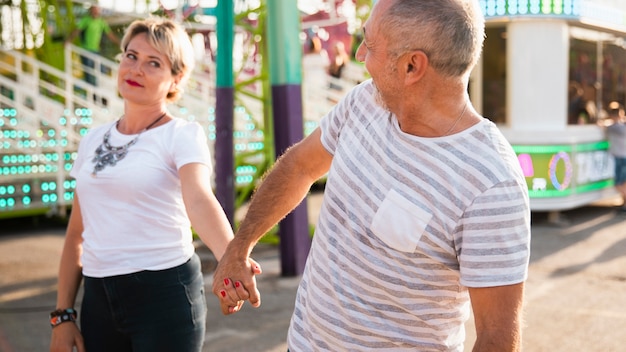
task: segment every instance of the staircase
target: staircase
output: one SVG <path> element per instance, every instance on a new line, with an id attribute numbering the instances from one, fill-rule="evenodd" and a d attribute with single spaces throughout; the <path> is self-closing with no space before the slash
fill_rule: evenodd
<path id="1" fill-rule="evenodd" d="M 15 51 L 0 51 L 0 218 L 35 215 L 45 213 L 64 216 L 67 208 L 71 203 L 76 182 L 68 175 L 75 157 L 79 141 L 90 128 L 119 118 L 123 113 L 123 102 L 117 93 L 117 63 L 72 45 L 67 45 L 64 51 L 66 68 L 62 71 Z M 175 116 L 200 123 L 206 130 L 211 150 L 215 139 L 215 110 L 214 77 L 198 66 L 191 76 L 182 99 L 169 107 L 170 112 Z M 342 80 L 332 80 L 337 89 L 330 89 L 326 86 L 308 89 L 310 97 L 303 97 L 305 134 L 316 128 L 320 117 L 332 107 L 355 83 L 364 79 L 363 69 L 355 64 L 346 69 L 348 79 Z M 235 153 L 244 153 L 251 150 L 263 148 L 263 137 L 258 125 L 262 123 L 262 107 L 258 101 L 250 99 L 242 102 L 246 109 L 239 107 L 235 109 Z M 252 182 L 250 167 L 237 168 L 236 186 Z M 88 67 L 81 64 L 80 56 L 84 56 L 95 62 L 94 67 Z M 86 74 L 95 77 L 95 85 L 86 81 Z M 238 99 L 247 99 L 243 95 Z"/>

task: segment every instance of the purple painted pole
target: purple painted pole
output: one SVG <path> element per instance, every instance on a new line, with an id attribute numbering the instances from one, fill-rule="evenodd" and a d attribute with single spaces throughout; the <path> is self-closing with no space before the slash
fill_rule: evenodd
<path id="1" fill-rule="evenodd" d="M 216 110 L 215 169 L 216 197 L 222 206 L 231 225 L 234 226 L 234 200 L 235 196 L 234 181 L 234 148 L 233 144 L 234 96 L 233 58 L 234 18 L 234 6 L 232 0 L 220 0 L 217 5 L 217 35 L 219 44 L 216 61 Z"/>
<path id="2" fill-rule="evenodd" d="M 270 66 L 270 77 L 272 88 L 272 103 L 274 122 L 274 133 L 276 154 L 281 155 L 291 146 L 303 138 L 303 123 L 301 85 L 301 47 L 299 39 L 300 25 L 299 13 L 296 1 L 272 0 L 267 0 L 267 9 L 268 39 Z M 308 228 L 308 218 L 306 201 L 304 201 L 279 223 L 280 242 L 281 268 L 283 276 L 296 276 L 302 274 L 311 244 Z"/>
<path id="3" fill-rule="evenodd" d="M 308 227 L 308 214 L 306 199 L 279 223 L 280 240 L 281 270 L 282 276 L 296 276 L 303 273 L 305 264 L 311 245 Z M 272 95 L 274 116 L 275 146 L 277 155 L 282 155 L 286 149 L 303 138 L 301 91 L 300 84 L 287 84 L 272 87 Z"/>
<path id="4" fill-rule="evenodd" d="M 216 128 L 215 151 L 215 170 L 216 196 L 222 207 L 231 225 L 234 226 L 234 218 L 235 208 L 234 201 L 235 197 L 234 182 L 233 124 L 234 115 L 233 111 L 234 99 L 234 87 L 216 87 L 216 119 L 215 124 Z"/>

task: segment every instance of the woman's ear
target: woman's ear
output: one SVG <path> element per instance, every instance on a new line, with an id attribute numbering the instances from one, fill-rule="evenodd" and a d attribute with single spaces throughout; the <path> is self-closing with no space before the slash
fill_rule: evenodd
<path id="1" fill-rule="evenodd" d="M 174 76 L 174 79 L 170 86 L 169 92 L 174 92 L 177 90 L 177 86 L 179 85 L 182 78 L 182 74 L 177 74 L 179 75 Z"/>

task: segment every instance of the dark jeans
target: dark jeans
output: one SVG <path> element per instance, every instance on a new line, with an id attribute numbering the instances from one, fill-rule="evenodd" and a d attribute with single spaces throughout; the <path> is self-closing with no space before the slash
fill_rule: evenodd
<path id="1" fill-rule="evenodd" d="M 618 186 L 624 183 L 626 183 L 626 158 L 619 157 L 615 157 L 615 177 L 614 182 L 616 186 Z"/>
<path id="2" fill-rule="evenodd" d="M 204 338 L 207 308 L 199 257 L 195 254 L 188 262 L 177 267 L 158 271 L 143 271 L 131 274 L 102 278 L 84 277 L 84 296 L 81 309 L 81 328 L 87 351 L 92 352 L 103 351 L 132 352 L 179 351 L 184 352 L 201 351 Z"/>

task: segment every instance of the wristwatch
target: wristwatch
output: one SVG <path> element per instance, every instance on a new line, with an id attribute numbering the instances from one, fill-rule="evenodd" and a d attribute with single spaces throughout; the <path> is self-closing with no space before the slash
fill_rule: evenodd
<path id="1" fill-rule="evenodd" d="M 59 309 L 54 311 L 50 313 L 50 324 L 52 328 L 62 323 L 70 321 L 75 322 L 77 318 L 77 311 L 71 307 L 66 309 Z"/>

